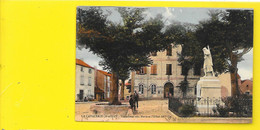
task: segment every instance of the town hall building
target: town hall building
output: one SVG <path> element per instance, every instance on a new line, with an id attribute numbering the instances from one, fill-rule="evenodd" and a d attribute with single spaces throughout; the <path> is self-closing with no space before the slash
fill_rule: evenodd
<path id="1" fill-rule="evenodd" d="M 153 64 L 145 67 L 142 67 L 140 71 L 133 72 L 134 76 L 133 81 L 134 79 L 134 90 L 138 92 L 139 94 L 139 98 L 142 99 L 162 99 L 166 98 L 170 96 L 177 97 L 182 97 L 182 92 L 180 88 L 178 87 L 180 82 L 184 80 L 184 76 L 182 74 L 182 67 L 178 62 L 178 57 L 177 53 L 181 53 L 182 49 L 180 45 L 174 45 L 172 44 L 169 48 L 164 51 L 152 53 L 150 57 L 153 61 Z M 201 76 L 201 69 L 200 67 L 195 69 L 190 69 L 187 80 L 188 80 L 189 84 L 189 88 L 187 90 L 187 94 L 186 92 L 187 97 L 195 97 L 196 93 L 196 85 L 198 81 Z"/>

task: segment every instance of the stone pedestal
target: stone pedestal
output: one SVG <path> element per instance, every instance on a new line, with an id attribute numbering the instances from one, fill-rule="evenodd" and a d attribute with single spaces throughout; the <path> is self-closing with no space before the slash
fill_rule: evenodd
<path id="1" fill-rule="evenodd" d="M 203 97 L 201 98 L 217 98 L 221 97 L 221 87 L 220 80 L 216 77 L 212 76 L 209 76 L 205 77 L 201 77 L 199 81 L 197 83 L 197 97 L 199 98 Z"/>
<path id="2" fill-rule="evenodd" d="M 204 76 L 206 77 L 201 77 L 197 84 L 197 104 L 198 112 L 201 114 L 212 114 L 215 112 L 211 109 L 216 108 L 216 104 L 220 104 L 221 102 L 221 85 L 220 81 L 217 77 L 211 76 Z"/>

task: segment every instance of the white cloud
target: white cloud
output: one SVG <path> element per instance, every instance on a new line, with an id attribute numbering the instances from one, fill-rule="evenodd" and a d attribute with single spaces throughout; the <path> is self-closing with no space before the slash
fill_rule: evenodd
<path id="1" fill-rule="evenodd" d="M 238 63 L 238 72 L 241 77 L 241 79 L 248 79 L 252 78 L 253 74 L 253 48 L 252 50 L 248 52 L 248 53 L 243 56 L 243 58 L 244 60 Z"/>
<path id="2" fill-rule="evenodd" d="M 252 71 L 245 69 L 241 68 L 243 69 L 239 69 L 238 72 L 239 76 L 240 75 L 242 80 L 246 79 L 250 79 L 254 77 L 253 76 Z"/>

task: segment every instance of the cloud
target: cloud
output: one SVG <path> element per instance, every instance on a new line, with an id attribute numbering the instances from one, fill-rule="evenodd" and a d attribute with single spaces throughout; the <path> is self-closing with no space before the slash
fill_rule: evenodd
<path id="1" fill-rule="evenodd" d="M 252 78 L 253 74 L 253 48 L 252 50 L 248 52 L 248 53 L 243 56 L 243 58 L 244 60 L 238 63 L 238 72 L 241 77 L 241 79 L 248 79 Z"/>
<path id="2" fill-rule="evenodd" d="M 253 74 L 252 71 L 251 71 L 247 69 L 242 69 L 244 68 L 238 70 L 238 72 L 239 76 L 240 75 L 242 80 L 246 79 L 250 79 L 253 78 Z"/>
<path id="3" fill-rule="evenodd" d="M 84 48 L 80 50 L 77 48 L 76 51 L 76 58 L 79 59 L 83 60 L 83 61 L 93 67 L 95 67 L 95 65 L 98 69 L 102 69 L 101 65 L 100 67 L 99 65 L 99 61 L 103 60 L 99 57 L 95 55 L 87 49 L 84 49 Z"/>
<path id="4" fill-rule="evenodd" d="M 165 12 L 162 14 L 164 18 L 165 24 L 166 25 L 168 25 L 172 23 L 171 21 L 176 17 L 173 13 L 174 12 L 174 8 L 171 8 L 165 7 Z"/>

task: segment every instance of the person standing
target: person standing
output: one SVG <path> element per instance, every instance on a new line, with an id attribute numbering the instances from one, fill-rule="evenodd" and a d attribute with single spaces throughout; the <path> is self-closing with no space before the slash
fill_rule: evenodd
<path id="1" fill-rule="evenodd" d="M 136 101 L 134 101 L 136 105 L 135 105 L 137 108 L 138 110 L 138 104 L 139 96 L 137 92 L 135 90 L 134 95 L 134 100 Z"/>
<path id="2" fill-rule="evenodd" d="M 134 112 L 135 107 L 134 106 L 134 99 L 132 95 L 130 95 L 129 103 L 132 110 Z"/>

